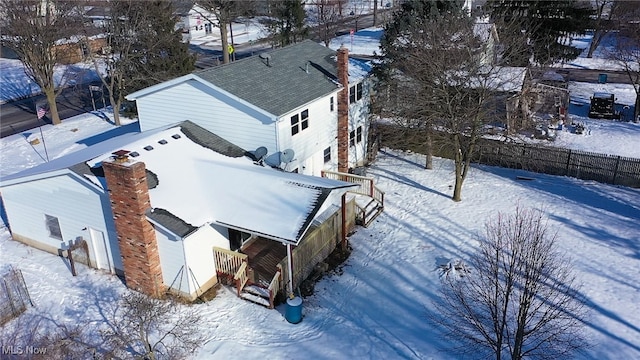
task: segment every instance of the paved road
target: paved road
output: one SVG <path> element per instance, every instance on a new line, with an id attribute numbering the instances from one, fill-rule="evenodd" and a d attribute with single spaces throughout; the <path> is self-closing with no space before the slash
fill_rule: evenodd
<path id="1" fill-rule="evenodd" d="M 0 106 L 0 137 L 8 136 L 28 130 L 50 122 L 49 114 L 39 121 L 36 115 L 36 106 L 46 105 L 46 98 L 42 95 L 37 95 L 29 98 L 8 102 Z M 91 96 L 87 85 L 71 87 L 64 90 L 57 98 L 57 103 L 59 114 L 61 119 L 69 118 L 93 110 L 93 105 L 91 101 Z M 101 98 L 99 93 L 94 93 L 94 100 L 98 108 L 103 107 Z"/>

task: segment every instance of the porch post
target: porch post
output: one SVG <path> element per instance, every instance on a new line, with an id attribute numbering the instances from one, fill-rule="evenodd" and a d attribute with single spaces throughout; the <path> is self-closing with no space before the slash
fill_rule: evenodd
<path id="1" fill-rule="evenodd" d="M 289 275 L 288 279 L 288 283 L 287 285 L 289 294 L 288 294 L 290 297 L 294 295 L 293 290 L 293 273 L 294 275 L 293 268 L 292 251 L 291 244 L 286 244 L 287 250 L 287 259 Z"/>

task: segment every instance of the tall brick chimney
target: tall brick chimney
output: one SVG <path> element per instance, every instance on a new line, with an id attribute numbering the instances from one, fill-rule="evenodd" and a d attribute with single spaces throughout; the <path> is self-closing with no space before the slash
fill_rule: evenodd
<path id="1" fill-rule="evenodd" d="M 349 168 L 348 156 L 349 152 L 349 130 L 348 126 L 349 122 L 349 93 L 348 70 L 348 49 L 342 45 L 337 51 L 337 72 L 338 80 L 343 87 L 343 89 L 338 93 L 337 102 L 338 113 L 337 132 L 337 138 L 338 146 L 337 150 L 338 166 L 338 171 L 340 172 L 347 173 Z"/>
<path id="2" fill-rule="evenodd" d="M 110 199 L 118 241 L 124 269 L 125 281 L 128 287 L 153 297 L 161 297 L 164 291 L 158 248 L 154 229 L 146 218 L 145 212 L 151 207 L 146 176 L 146 169 L 144 163 L 130 160 L 126 155 L 126 151 L 121 150 L 113 154 L 117 155 L 114 160 L 106 160 L 102 162 Z"/>

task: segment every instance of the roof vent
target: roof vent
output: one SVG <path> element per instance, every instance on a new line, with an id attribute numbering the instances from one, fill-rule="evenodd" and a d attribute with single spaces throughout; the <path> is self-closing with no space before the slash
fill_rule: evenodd
<path id="1" fill-rule="evenodd" d="M 139 153 L 134 151 L 134 152 L 129 153 L 128 155 L 132 157 L 138 157 L 140 154 Z"/>
<path id="2" fill-rule="evenodd" d="M 182 137 L 178 134 L 173 134 L 171 137 L 174 139 L 179 139 Z"/>
<path id="3" fill-rule="evenodd" d="M 260 55 L 259 53 L 259 58 L 265 60 L 267 66 L 270 67 L 270 65 L 271 55 L 266 53 L 261 53 Z"/>
<path id="4" fill-rule="evenodd" d="M 164 145 L 168 143 L 167 140 L 163 139 L 162 139 L 158 141 L 159 144 Z"/>
<path id="5" fill-rule="evenodd" d="M 142 149 L 149 151 L 153 150 L 153 147 L 150 145 L 146 146 Z"/>

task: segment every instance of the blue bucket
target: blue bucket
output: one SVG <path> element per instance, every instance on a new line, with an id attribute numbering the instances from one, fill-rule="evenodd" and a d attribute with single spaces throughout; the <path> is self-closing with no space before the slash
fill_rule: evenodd
<path id="1" fill-rule="evenodd" d="M 285 319 L 289 322 L 295 324 L 299 323 L 302 319 L 302 298 L 297 296 L 292 298 L 288 298 L 286 302 L 286 306 Z"/>

